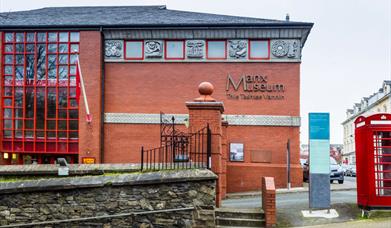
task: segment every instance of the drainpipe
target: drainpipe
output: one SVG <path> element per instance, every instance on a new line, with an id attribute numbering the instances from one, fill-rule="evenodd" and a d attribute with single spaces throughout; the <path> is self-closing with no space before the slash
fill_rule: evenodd
<path id="1" fill-rule="evenodd" d="M 104 40 L 104 35 L 102 26 L 100 27 L 101 39 L 101 80 L 100 78 L 101 84 L 101 101 L 100 130 L 100 154 L 101 162 L 99 163 L 104 163 L 104 126 L 105 100 L 105 64 L 104 59 L 105 51 Z"/>

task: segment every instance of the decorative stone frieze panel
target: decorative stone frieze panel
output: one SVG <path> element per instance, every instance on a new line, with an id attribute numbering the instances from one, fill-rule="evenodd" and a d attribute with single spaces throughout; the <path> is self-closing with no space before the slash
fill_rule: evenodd
<path id="1" fill-rule="evenodd" d="M 230 40 L 228 41 L 229 51 L 229 57 L 232 59 L 245 59 L 247 58 L 248 50 L 248 41 L 246 40 Z"/>
<path id="2" fill-rule="evenodd" d="M 261 115 L 223 115 L 224 119 L 227 120 L 230 125 L 255 126 L 287 126 L 296 127 L 300 126 L 300 117 L 294 116 L 283 116 Z M 110 123 L 133 124 L 160 124 L 160 114 L 133 113 L 105 113 L 105 123 Z M 175 117 L 175 122 L 179 124 L 184 124 L 188 119 L 188 114 L 166 114 Z"/>
<path id="3" fill-rule="evenodd" d="M 301 53 L 300 45 L 300 41 L 298 40 L 271 40 L 271 57 L 275 59 L 300 59 Z"/>
<path id="4" fill-rule="evenodd" d="M 124 47 L 123 40 L 106 40 L 105 43 L 105 57 L 108 58 L 114 58 L 122 59 L 124 51 L 123 48 Z"/>
<path id="5" fill-rule="evenodd" d="M 190 40 L 186 41 L 186 52 L 187 58 L 204 58 L 205 54 L 205 41 L 203 40 Z"/>
<path id="6" fill-rule="evenodd" d="M 146 40 L 144 44 L 144 50 L 146 59 L 147 58 L 162 58 L 163 56 L 163 41 L 159 40 Z"/>

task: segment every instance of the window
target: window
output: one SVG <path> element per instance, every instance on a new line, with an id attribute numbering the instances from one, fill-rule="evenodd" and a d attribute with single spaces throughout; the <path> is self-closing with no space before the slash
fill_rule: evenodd
<path id="1" fill-rule="evenodd" d="M 207 41 L 207 59 L 225 59 L 227 58 L 226 47 L 226 41 Z"/>
<path id="2" fill-rule="evenodd" d="M 175 59 L 180 60 L 185 59 L 185 46 L 184 41 L 166 41 L 165 45 L 166 49 L 165 56 L 166 59 Z"/>
<path id="3" fill-rule="evenodd" d="M 244 159 L 244 144 L 240 143 L 230 143 L 230 161 L 243 161 Z"/>
<path id="4" fill-rule="evenodd" d="M 2 61 L 2 69 L 4 73 L 2 77 L 3 104 L 2 111 L 2 129 L 3 133 L 2 144 L 4 152 L 65 153 L 78 154 L 78 105 L 76 101 L 76 60 L 79 53 L 79 32 L 4 32 L 3 46 L 6 53 Z"/>
<path id="5" fill-rule="evenodd" d="M 144 50 L 143 41 L 128 41 L 126 42 L 125 43 L 125 59 L 142 60 L 144 57 Z"/>
<path id="6" fill-rule="evenodd" d="M 269 59 L 269 41 L 263 40 L 250 40 L 249 50 L 250 56 L 249 58 L 252 59 Z"/>

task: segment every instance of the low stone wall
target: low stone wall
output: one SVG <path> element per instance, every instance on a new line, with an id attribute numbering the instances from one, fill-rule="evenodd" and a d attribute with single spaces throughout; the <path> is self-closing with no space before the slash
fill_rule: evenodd
<path id="1" fill-rule="evenodd" d="M 123 174 L 119 175 L 58 178 L 31 181 L 0 183 L 0 227 L 13 227 L 11 225 L 24 224 L 31 227 L 110 227 L 214 227 L 215 185 L 216 175 L 208 170 L 181 170 L 179 171 L 165 171 L 146 173 Z"/>

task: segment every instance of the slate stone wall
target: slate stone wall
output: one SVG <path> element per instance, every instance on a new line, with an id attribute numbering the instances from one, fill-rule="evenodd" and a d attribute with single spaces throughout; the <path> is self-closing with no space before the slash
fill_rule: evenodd
<path id="1" fill-rule="evenodd" d="M 210 170 L 183 170 L 181 171 L 168 171 L 139 174 L 128 174 L 108 176 L 88 177 L 59 178 L 40 181 L 30 181 L 0 184 L 0 225 L 36 223 L 30 227 L 157 227 L 214 227 L 215 183 L 216 176 Z"/>

